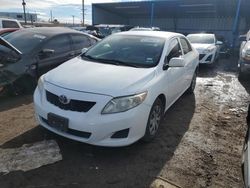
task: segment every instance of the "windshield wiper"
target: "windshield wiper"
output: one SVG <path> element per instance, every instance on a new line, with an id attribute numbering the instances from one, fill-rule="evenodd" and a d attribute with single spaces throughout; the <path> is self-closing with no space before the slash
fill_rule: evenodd
<path id="1" fill-rule="evenodd" d="M 89 55 L 82 54 L 81 56 L 82 58 L 86 58 L 90 60 L 99 60 Z"/>
<path id="2" fill-rule="evenodd" d="M 86 58 L 90 60 L 91 60 L 101 63 L 106 63 L 119 66 L 127 66 L 134 67 L 138 68 L 143 66 L 136 65 L 132 63 L 122 61 L 114 59 L 108 59 L 96 58 L 89 55 L 82 54 L 82 58 Z"/>
<path id="3" fill-rule="evenodd" d="M 99 61 L 104 62 L 110 64 L 121 66 L 127 66 L 139 68 L 141 66 L 136 65 L 132 63 L 122 61 L 114 59 L 96 59 Z"/>

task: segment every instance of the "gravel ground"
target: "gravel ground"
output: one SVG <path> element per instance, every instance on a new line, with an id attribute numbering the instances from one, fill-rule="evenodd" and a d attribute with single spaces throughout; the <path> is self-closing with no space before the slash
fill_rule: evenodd
<path id="1" fill-rule="evenodd" d="M 221 60 L 213 67 L 201 66 L 194 96 L 185 94 L 168 110 L 162 123 L 157 138 L 151 143 L 138 142 L 128 147 L 118 148 L 111 148 L 97 147 L 69 140 L 48 132 L 35 123 L 33 112 L 32 96 L 22 96 L 0 100 L 0 149 L 20 147 L 24 144 L 30 144 L 45 140 L 55 140 L 59 145 L 63 159 L 59 162 L 28 171 L 16 171 L 5 174 L 0 174 L 0 188 L 69 188 L 130 187 L 142 188 L 151 187 L 181 187 L 186 188 L 213 187 L 238 188 L 242 187 L 241 168 L 241 153 L 246 127 L 245 119 L 250 90 L 250 81 L 239 82 L 236 75 L 237 65 L 237 59 Z M 172 186 L 165 182 L 171 182 L 179 186 Z"/>

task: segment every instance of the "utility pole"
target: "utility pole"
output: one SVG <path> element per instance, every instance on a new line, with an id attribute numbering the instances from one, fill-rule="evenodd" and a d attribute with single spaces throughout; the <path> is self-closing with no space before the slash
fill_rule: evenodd
<path id="1" fill-rule="evenodd" d="M 50 20 L 51 24 L 53 21 L 52 18 L 53 20 L 52 14 L 52 10 L 50 10 Z"/>
<path id="2" fill-rule="evenodd" d="M 84 27 L 85 22 L 84 24 L 84 0 L 82 0 L 82 24 Z"/>
<path id="3" fill-rule="evenodd" d="M 25 8 L 26 4 L 24 0 L 22 0 L 22 4 L 24 13 L 25 24 L 27 24 L 26 15 Z"/>
<path id="4" fill-rule="evenodd" d="M 73 28 L 74 26 L 74 17 L 76 16 L 72 15 L 73 19 Z"/>

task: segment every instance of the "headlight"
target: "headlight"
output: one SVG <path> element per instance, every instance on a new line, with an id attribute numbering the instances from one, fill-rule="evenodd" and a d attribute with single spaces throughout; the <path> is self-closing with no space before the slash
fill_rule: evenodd
<path id="1" fill-rule="evenodd" d="M 212 47 L 210 47 L 206 49 L 205 48 L 204 53 L 210 53 L 215 49 Z"/>
<path id="2" fill-rule="evenodd" d="M 246 60 L 250 60 L 250 49 L 243 49 L 242 52 L 242 58 Z"/>
<path id="3" fill-rule="evenodd" d="M 131 96 L 127 96 L 114 98 L 110 101 L 107 104 L 102 111 L 102 114 L 109 114 L 123 112 L 133 108 L 141 104 L 145 99 L 147 95 L 147 92 L 145 92 Z"/>
<path id="4" fill-rule="evenodd" d="M 37 86 L 39 90 L 40 93 L 42 93 L 44 86 L 44 80 L 43 76 L 41 76 L 38 81 L 38 85 Z"/>

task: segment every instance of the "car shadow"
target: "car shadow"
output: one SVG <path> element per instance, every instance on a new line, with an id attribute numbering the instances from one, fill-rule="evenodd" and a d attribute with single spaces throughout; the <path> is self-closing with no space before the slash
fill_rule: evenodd
<path id="1" fill-rule="evenodd" d="M 219 72 L 220 73 L 230 73 L 234 74 L 237 72 L 238 68 L 238 61 L 237 56 L 230 56 L 232 57 L 226 59 L 224 58 L 220 58 L 217 63 L 216 61 L 213 65 L 205 65 L 200 64 L 199 67 L 199 72 L 198 76 L 202 78 L 212 78 L 217 76 Z"/>
<path id="2" fill-rule="evenodd" d="M 19 106 L 26 105 L 27 105 L 33 102 L 33 100 L 32 95 L 22 95 L 18 96 L 4 97 L 0 98 L 0 112 L 12 109 L 13 108 L 15 108 Z"/>
<path id="3" fill-rule="evenodd" d="M 248 79 L 246 78 L 243 80 L 239 80 L 239 81 L 244 88 L 245 88 L 249 95 L 250 93 L 250 75 L 248 75 Z"/>
<path id="4" fill-rule="evenodd" d="M 73 188 L 82 187 L 101 187 L 105 188 L 116 187 L 150 187 L 151 184 L 159 174 L 168 161 L 171 159 L 174 153 L 185 133 L 189 129 L 189 125 L 195 111 L 195 96 L 184 94 L 166 113 L 160 127 L 157 137 L 150 143 L 145 143 L 140 141 L 130 146 L 117 148 L 98 147 L 69 140 L 49 132 L 41 127 L 37 127 L 21 135 L 2 145 L 1 148 L 7 148 L 18 147 L 24 144 L 32 143 L 46 139 L 52 139 L 56 140 L 61 150 L 63 160 L 54 164 L 41 167 L 37 169 L 26 172 L 16 171 L 0 177 L 1 187 L 37 187 L 42 186 L 47 188 L 50 187 L 69 187 Z"/>

